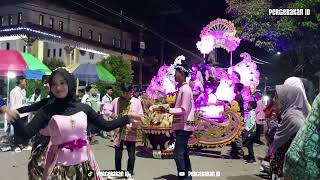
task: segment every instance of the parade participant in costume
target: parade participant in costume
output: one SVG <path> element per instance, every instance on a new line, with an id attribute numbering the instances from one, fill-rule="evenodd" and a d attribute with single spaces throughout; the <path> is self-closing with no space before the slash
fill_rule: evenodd
<path id="1" fill-rule="evenodd" d="M 200 72 L 199 71 L 200 75 L 199 77 L 198 75 L 198 71 L 196 71 L 191 74 L 191 78 L 189 82 L 189 84 L 191 88 L 194 93 L 194 95 L 199 95 L 204 92 L 204 88 L 202 82 L 201 84 L 201 79 L 197 78 L 200 77 L 202 77 Z"/>
<path id="2" fill-rule="evenodd" d="M 178 172 L 184 172 L 187 177 L 178 177 L 181 179 L 192 179 L 192 177 L 188 175 L 188 171 L 192 171 L 188 148 L 188 140 L 195 129 L 194 122 L 194 103 L 192 91 L 190 87 L 186 82 L 186 78 L 189 72 L 187 67 L 182 65 L 176 67 L 175 77 L 175 81 L 178 83 L 179 89 L 176 100 L 174 108 L 170 108 L 169 111 L 170 114 L 173 114 L 174 118 L 172 125 L 172 129 L 175 133 L 176 139 L 174 150 L 174 157 L 176 164 L 178 174 L 181 174 Z M 152 110 L 157 110 L 156 108 Z"/>
<path id="3" fill-rule="evenodd" d="M 296 134 L 303 125 L 305 121 L 305 117 L 304 112 L 308 111 L 305 101 L 303 93 L 298 87 L 296 87 L 285 85 L 276 85 L 275 107 L 275 111 L 281 114 L 281 120 L 276 131 L 272 145 L 269 148 L 269 154 L 272 158 L 271 159 L 271 170 L 273 178 L 280 178 L 283 176 L 282 172 L 285 153 L 286 153 L 290 145 Z"/>
<path id="4" fill-rule="evenodd" d="M 115 133 L 114 143 L 115 149 L 115 167 L 116 171 L 121 171 L 121 165 L 123 149 L 123 145 L 127 146 L 128 156 L 129 156 L 128 160 L 127 171 L 131 174 L 126 178 L 133 180 L 134 169 L 135 159 L 135 150 L 137 134 L 137 130 L 140 125 L 137 121 L 136 123 L 129 124 L 118 129 Z M 143 108 L 140 100 L 134 97 L 133 96 L 133 86 L 128 84 L 122 84 L 122 96 L 113 100 L 110 106 L 104 106 L 104 114 L 114 118 L 120 115 L 120 114 L 130 112 L 138 115 L 143 118 Z"/>
<path id="5" fill-rule="evenodd" d="M 320 179 L 320 147 L 319 148 L 320 142 L 320 133 L 319 129 L 320 125 L 320 95 L 319 93 L 314 101 L 311 112 L 306 121 L 304 126 L 300 129 L 290 146 L 285 156 L 284 169 L 283 167 L 284 175 L 285 179 L 292 180 L 299 180 L 303 179 L 310 180 L 315 180 Z"/>
<path id="6" fill-rule="evenodd" d="M 87 177 L 87 169 L 99 170 L 95 161 L 90 146 L 87 142 L 86 130 L 88 120 L 99 127 L 108 131 L 124 125 L 133 121 L 133 118 L 140 119 L 133 115 L 129 115 L 132 119 L 127 118 L 129 116 L 124 116 L 112 122 L 107 122 L 92 109 L 87 105 L 75 102 L 76 81 L 72 74 L 68 73 L 65 69 L 57 69 L 52 74 L 50 78 L 50 86 L 53 98 L 53 101 L 41 108 L 30 123 L 26 126 L 18 120 L 16 121 L 12 120 L 12 123 L 20 136 L 26 139 L 30 138 L 40 131 L 40 129 L 47 127 L 47 131 L 50 138 L 50 144 L 47 152 L 42 179 L 69 179 L 94 179 Z"/>

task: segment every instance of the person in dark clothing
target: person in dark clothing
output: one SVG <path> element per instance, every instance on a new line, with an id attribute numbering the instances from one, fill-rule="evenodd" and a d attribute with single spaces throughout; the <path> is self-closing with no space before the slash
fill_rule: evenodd
<path id="1" fill-rule="evenodd" d="M 237 159 L 238 158 L 244 154 L 242 148 L 242 134 L 236 141 L 232 142 L 231 145 L 231 150 L 230 154 L 231 158 Z M 238 103 L 240 110 L 241 117 L 244 118 L 244 101 L 241 92 L 243 88 L 243 84 L 239 83 L 236 83 L 235 86 L 235 90 L 234 90 L 236 95 L 235 100 Z"/>

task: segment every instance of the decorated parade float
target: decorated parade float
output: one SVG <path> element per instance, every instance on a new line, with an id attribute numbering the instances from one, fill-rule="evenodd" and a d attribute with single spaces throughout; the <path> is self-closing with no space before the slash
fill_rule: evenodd
<path id="1" fill-rule="evenodd" d="M 237 64 L 232 66 L 232 53 L 239 45 L 240 39 L 236 37 L 236 30 L 233 24 L 229 21 L 222 19 L 216 19 L 203 29 L 200 36 L 201 40 L 197 44 L 198 49 L 205 55 L 210 53 L 214 48 L 225 48 L 230 54 L 230 67 L 226 69 L 213 66 L 207 63 L 193 64 L 188 81 L 189 85 L 193 89 L 196 112 L 195 123 L 196 129 L 189 141 L 189 147 L 210 148 L 221 147 L 231 143 L 242 133 L 244 121 L 239 112 L 240 109 L 238 103 L 234 100 L 235 96 L 234 89 L 235 84 L 241 82 L 244 86 L 242 93 L 245 103 L 245 107 L 259 82 L 259 74 L 255 62 L 251 60 L 251 56 L 247 53 L 243 53 L 239 56 L 243 59 Z M 152 80 L 145 93 L 141 98 L 144 107 L 146 121 L 142 128 L 146 136 L 145 146 L 153 156 L 159 158 L 172 154 L 174 146 L 174 135 L 171 129 L 173 117 L 169 114 L 161 112 L 151 112 L 149 109 L 151 105 L 168 106 L 173 107 L 175 102 L 175 95 L 177 91 L 174 75 L 176 66 L 181 64 L 181 62 L 186 60 L 184 56 L 178 56 L 171 66 L 164 65 L 159 69 L 157 74 Z"/>

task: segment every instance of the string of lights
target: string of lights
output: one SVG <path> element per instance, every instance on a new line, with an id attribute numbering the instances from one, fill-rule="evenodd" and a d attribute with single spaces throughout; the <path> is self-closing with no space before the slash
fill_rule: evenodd
<path id="1" fill-rule="evenodd" d="M 0 30 L 0 32 L 8 32 L 15 31 L 19 31 L 23 30 L 28 31 L 35 33 L 40 34 L 47 36 L 49 36 L 57 38 L 61 39 L 60 38 L 62 37 L 54 34 L 53 34 L 45 32 L 39 31 L 40 30 L 35 30 L 30 28 L 22 27 L 18 27 L 16 28 L 9 28 Z"/>

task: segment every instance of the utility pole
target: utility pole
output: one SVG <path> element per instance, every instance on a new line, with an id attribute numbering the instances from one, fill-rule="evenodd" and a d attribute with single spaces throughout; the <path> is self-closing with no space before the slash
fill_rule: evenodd
<path id="1" fill-rule="evenodd" d="M 143 69 L 143 53 L 145 49 L 145 42 L 143 41 L 144 31 L 143 25 L 142 28 L 140 28 L 139 33 L 139 41 L 140 45 L 139 56 L 139 87 L 141 91 L 142 89 L 142 83 L 143 81 L 142 82 L 143 71 L 142 73 Z"/>

